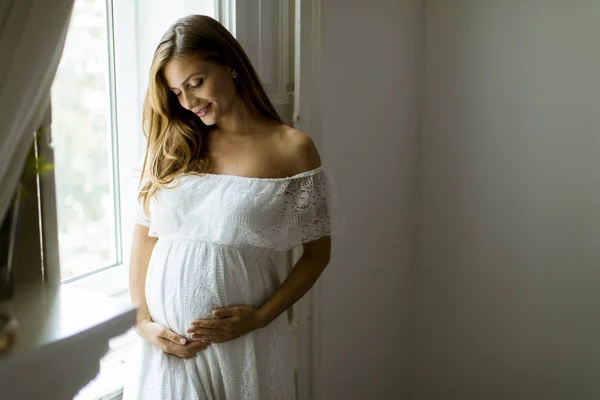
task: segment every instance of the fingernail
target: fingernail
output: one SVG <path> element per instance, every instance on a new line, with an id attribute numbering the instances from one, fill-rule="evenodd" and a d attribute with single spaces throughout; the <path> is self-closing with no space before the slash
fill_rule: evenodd
<path id="1" fill-rule="evenodd" d="M 180 341 L 181 344 L 186 344 L 186 342 L 187 342 L 185 338 L 181 338 Z"/>

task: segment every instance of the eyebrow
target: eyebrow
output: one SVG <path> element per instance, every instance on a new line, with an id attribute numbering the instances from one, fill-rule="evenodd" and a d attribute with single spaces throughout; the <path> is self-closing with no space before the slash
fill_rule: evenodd
<path id="1" fill-rule="evenodd" d="M 185 86 L 188 81 L 197 75 L 202 75 L 202 73 L 196 72 L 197 73 L 193 73 L 186 78 L 181 84 L 181 86 Z M 178 90 L 180 89 L 170 87 L 167 89 L 172 90 Z"/>

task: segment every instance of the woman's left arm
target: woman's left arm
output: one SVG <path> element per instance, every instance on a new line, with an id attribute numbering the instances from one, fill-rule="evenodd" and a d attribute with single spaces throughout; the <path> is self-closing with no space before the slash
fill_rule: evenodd
<path id="1" fill-rule="evenodd" d="M 281 314 L 287 310 L 303 297 L 315 283 L 330 260 L 331 238 L 328 236 L 308 243 L 304 244 L 304 253 L 292 269 L 288 277 L 277 291 L 273 295 L 273 296 L 258 309 L 261 325 L 266 326 Z"/>
<path id="2" fill-rule="evenodd" d="M 302 298 L 315 283 L 330 260 L 331 238 L 327 236 L 303 245 L 304 253 L 294 266 L 287 278 L 275 293 L 259 308 L 255 308 L 248 306 L 238 306 L 215 309 L 212 314 L 217 318 L 192 321 L 192 326 L 187 332 L 192 334 L 192 339 L 213 343 L 220 343 L 235 339 L 257 329 L 265 327 Z"/>

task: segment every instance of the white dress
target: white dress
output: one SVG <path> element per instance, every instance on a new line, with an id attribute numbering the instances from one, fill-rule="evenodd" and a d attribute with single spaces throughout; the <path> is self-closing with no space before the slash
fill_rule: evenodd
<path id="1" fill-rule="evenodd" d="M 149 236 L 158 237 L 149 264 L 146 281 L 146 299 L 152 319 L 179 334 L 189 338 L 187 331 L 193 319 L 210 318 L 212 308 L 245 305 L 260 307 L 280 285 L 277 272 L 270 256 L 276 251 L 288 250 L 299 244 L 337 233 L 342 227 L 342 219 L 336 214 L 337 204 L 331 179 L 328 173 L 320 167 L 291 177 L 270 179 L 208 174 L 200 176 L 186 175 L 178 177 L 170 189 L 160 190 L 151 201 L 149 219 L 140 211 L 136 222 L 149 227 Z M 181 359 L 166 353 L 140 339 L 129 381 L 125 386 L 124 399 L 197 400 L 283 400 L 296 398 L 287 317 L 284 313 L 266 327 L 226 343 L 214 344 L 201 351 L 192 359 Z"/>

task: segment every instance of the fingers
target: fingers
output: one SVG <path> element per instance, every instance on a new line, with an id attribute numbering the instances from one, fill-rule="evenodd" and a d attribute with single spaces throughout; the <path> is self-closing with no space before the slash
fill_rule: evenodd
<path id="1" fill-rule="evenodd" d="M 212 310 L 212 315 L 217 318 L 235 317 L 239 314 L 243 307 L 236 306 L 236 307 L 217 308 L 217 309 Z M 200 320 L 196 320 L 192 322 L 195 322 L 216 321 L 214 320 L 216 319 L 202 319 Z"/>
<path id="2" fill-rule="evenodd" d="M 193 334 L 191 339 L 198 341 L 206 343 L 222 343 L 233 339 L 234 338 L 229 336 L 223 335 L 215 335 L 197 334 Z"/>
<path id="3" fill-rule="evenodd" d="M 162 339 L 163 341 L 162 348 L 163 352 L 183 359 L 187 359 L 195 357 L 198 352 L 204 350 L 211 344 L 199 341 L 192 341 L 185 345 L 176 344 L 171 341 L 166 339 Z"/>
<path id="4" fill-rule="evenodd" d="M 199 351 L 206 349 L 212 343 L 208 343 L 200 341 L 192 341 L 186 346 L 186 350 L 187 349 L 195 354 Z"/>
<path id="5" fill-rule="evenodd" d="M 222 319 L 216 319 L 196 320 L 192 321 L 191 324 L 193 328 L 219 329 L 228 329 L 231 325 L 231 321 L 227 317 Z"/>
<path id="6" fill-rule="evenodd" d="M 213 335 L 218 334 L 218 330 L 217 329 L 213 329 L 196 327 L 191 327 L 193 328 L 189 328 L 186 332 L 188 333 L 206 335 Z"/>
<path id="7" fill-rule="evenodd" d="M 197 353 L 205 349 L 210 346 L 210 343 L 206 343 L 198 341 L 194 341 L 192 342 L 191 342 L 185 346 L 185 350 L 182 358 L 191 358 L 195 357 Z"/>
<path id="8" fill-rule="evenodd" d="M 238 307 L 227 307 L 225 308 L 220 308 L 216 309 L 212 312 L 214 316 L 219 318 L 237 315 Z"/>
<path id="9" fill-rule="evenodd" d="M 161 337 L 179 345 L 184 345 L 187 343 L 187 339 L 185 337 L 181 336 L 170 330 L 165 328 L 160 336 Z"/>

